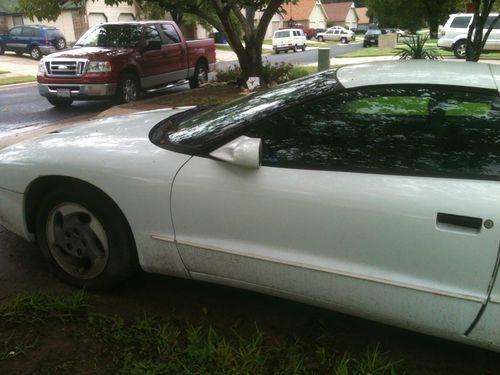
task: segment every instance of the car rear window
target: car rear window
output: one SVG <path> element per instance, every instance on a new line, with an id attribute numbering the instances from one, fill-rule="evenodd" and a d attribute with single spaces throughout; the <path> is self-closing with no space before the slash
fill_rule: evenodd
<path id="1" fill-rule="evenodd" d="M 45 31 L 47 31 L 47 34 L 48 38 L 61 37 L 63 37 L 63 33 L 60 30 L 56 29 L 49 29 Z"/>
<path id="2" fill-rule="evenodd" d="M 458 16 L 460 17 L 455 17 L 450 26 L 452 28 L 467 28 L 471 19 L 471 16 Z"/>

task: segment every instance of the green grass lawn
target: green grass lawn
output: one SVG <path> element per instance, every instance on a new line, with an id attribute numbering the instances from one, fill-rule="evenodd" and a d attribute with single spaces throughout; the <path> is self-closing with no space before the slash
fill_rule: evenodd
<path id="1" fill-rule="evenodd" d="M 7 71 L 0 70 L 0 74 L 6 74 L 11 72 Z"/>
<path id="2" fill-rule="evenodd" d="M 0 78 L 0 86 L 14 84 L 21 83 L 32 82 L 36 80 L 36 76 L 27 75 L 22 76 L 10 77 L 4 78 Z"/>
<path id="3" fill-rule="evenodd" d="M 103 313 L 96 308 L 92 299 L 81 292 L 69 295 L 52 295 L 40 294 L 20 295 L 0 304 L 0 365 L 3 374 L 30 373 L 36 368 L 37 373 L 44 374 L 72 373 L 77 374 L 93 373 L 108 374 L 237 374 L 354 374 L 391 375 L 403 370 L 401 361 L 383 350 L 379 345 L 366 346 L 364 351 L 354 354 L 338 348 L 337 342 L 330 332 L 315 332 L 309 337 L 276 334 L 259 328 L 256 323 L 238 321 L 219 324 L 208 315 L 200 322 L 185 316 L 181 318 L 173 311 L 166 311 L 159 316 L 141 315 L 134 318 Z"/>

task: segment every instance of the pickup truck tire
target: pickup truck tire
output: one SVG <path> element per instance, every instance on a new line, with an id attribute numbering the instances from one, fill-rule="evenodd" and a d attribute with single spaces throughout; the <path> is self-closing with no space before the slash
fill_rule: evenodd
<path id="1" fill-rule="evenodd" d="M 30 48 L 30 55 L 33 59 L 38 60 L 40 60 L 42 58 L 42 54 L 39 48 L 35 46 Z"/>
<path id="2" fill-rule="evenodd" d="M 130 73 L 126 73 L 119 77 L 116 94 L 117 100 L 121 103 L 128 103 L 136 100 L 139 96 L 140 90 L 140 86 L 138 78 L 134 74 Z"/>
<path id="3" fill-rule="evenodd" d="M 206 64 L 200 62 L 196 64 L 194 75 L 193 77 L 189 79 L 189 84 L 191 89 L 199 88 L 202 85 L 208 82 L 208 69 L 206 65 Z"/>
<path id="4" fill-rule="evenodd" d="M 456 58 L 464 59 L 466 56 L 466 40 L 458 40 L 453 46 L 453 51 Z"/>
<path id="5" fill-rule="evenodd" d="M 72 99 L 61 99 L 51 98 L 47 98 L 48 102 L 52 105 L 56 107 L 67 107 L 71 105 L 73 101 Z"/>
<path id="6" fill-rule="evenodd" d="M 320 36 L 316 39 L 320 42 L 323 42 L 324 40 L 325 39 L 321 36 Z"/>

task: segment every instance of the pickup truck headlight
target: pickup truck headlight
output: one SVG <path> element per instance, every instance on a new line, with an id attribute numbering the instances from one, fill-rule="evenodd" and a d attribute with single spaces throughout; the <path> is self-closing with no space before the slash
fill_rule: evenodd
<path id="1" fill-rule="evenodd" d="M 39 60 L 38 67 L 38 74 L 41 74 L 42 75 L 46 73 L 45 63 L 42 59 L 40 62 Z"/>
<path id="2" fill-rule="evenodd" d="M 108 61 L 91 61 L 89 64 L 87 71 L 89 73 L 98 73 L 111 72 L 111 63 Z"/>

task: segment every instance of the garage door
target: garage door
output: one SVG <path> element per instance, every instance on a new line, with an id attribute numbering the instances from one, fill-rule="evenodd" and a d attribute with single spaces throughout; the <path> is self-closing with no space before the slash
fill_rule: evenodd
<path id="1" fill-rule="evenodd" d="M 120 13 L 118 19 L 118 21 L 123 22 L 134 21 L 135 19 L 134 15 L 130 13 Z"/>
<path id="2" fill-rule="evenodd" d="M 89 13 L 88 17 L 89 27 L 91 27 L 97 25 L 101 23 L 107 22 L 107 17 L 102 13 Z"/>

